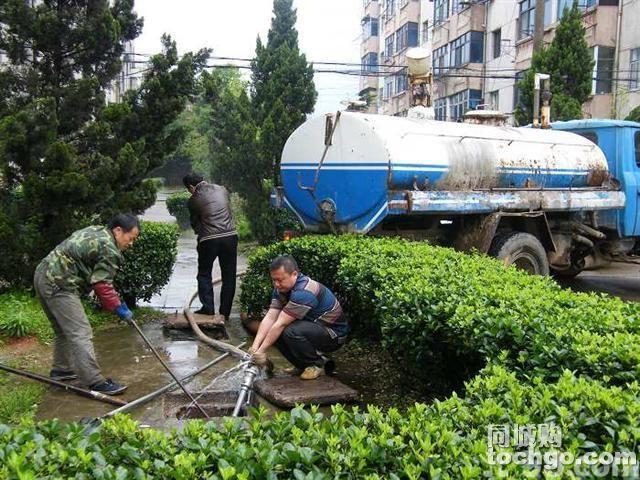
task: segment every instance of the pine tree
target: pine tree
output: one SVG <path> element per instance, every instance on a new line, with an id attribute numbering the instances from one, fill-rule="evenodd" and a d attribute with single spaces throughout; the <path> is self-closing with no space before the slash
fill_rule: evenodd
<path id="1" fill-rule="evenodd" d="M 9 64 L 0 69 L 0 240 L 4 252 L 0 260 L 0 280 L 29 282 L 35 265 L 48 251 L 73 230 L 89 223 L 100 222 L 117 211 L 140 213 L 155 201 L 155 186 L 144 178 L 181 140 L 180 132 L 165 134 L 165 129 L 178 115 L 194 91 L 197 72 L 204 66 L 208 52 L 204 51 L 178 58 L 176 46 L 169 37 L 163 38 L 164 52 L 153 57 L 140 89 L 129 93 L 122 104 L 105 105 L 105 91 L 121 69 L 121 58 L 126 42 L 139 36 L 143 24 L 133 11 L 133 0 L 52 0 L 35 4 L 21 0 L 4 0 L 0 5 L 0 49 L 6 52 Z"/>
<path id="2" fill-rule="evenodd" d="M 551 75 L 551 120 L 566 120 L 582 118 L 581 106 L 589 97 L 592 86 L 593 56 L 585 38 L 585 29 L 582 23 L 582 14 L 575 3 L 572 8 L 565 10 L 556 30 L 554 39 L 548 47 L 537 52 L 533 55 L 531 68 L 527 71 L 518 85 L 521 103 L 516 110 L 516 117 L 518 124 L 526 124 L 532 122 L 534 77 L 535 73 L 547 73 Z"/>
<path id="3" fill-rule="evenodd" d="M 258 37 L 255 58 L 252 62 L 252 79 L 249 98 L 245 91 L 231 91 L 221 88 L 221 83 L 213 79 L 208 82 L 208 96 L 213 109 L 213 129 L 211 145 L 212 166 L 212 177 L 240 194 L 246 201 L 248 218 L 255 237 L 264 244 L 277 238 L 279 229 L 286 228 L 292 224 L 287 215 L 273 210 L 269 204 L 270 187 L 279 182 L 279 167 L 281 154 L 288 136 L 306 119 L 306 115 L 312 112 L 317 96 L 313 80 L 313 69 L 299 49 L 296 27 L 296 13 L 292 6 L 292 0 L 274 0 L 273 17 L 265 46 Z"/>
<path id="4" fill-rule="evenodd" d="M 292 7 L 292 0 L 274 0 L 273 16 L 266 47 L 258 37 L 257 41 L 255 59 L 252 63 L 252 104 L 258 123 L 261 127 L 260 151 L 264 158 L 264 162 L 273 167 L 273 174 L 267 175 L 279 184 L 279 165 L 281 152 L 288 137 L 305 119 L 307 114 L 313 111 L 317 95 L 313 79 L 313 67 L 307 63 L 306 56 L 300 52 L 298 45 L 298 35 L 295 29 L 296 12 Z"/>

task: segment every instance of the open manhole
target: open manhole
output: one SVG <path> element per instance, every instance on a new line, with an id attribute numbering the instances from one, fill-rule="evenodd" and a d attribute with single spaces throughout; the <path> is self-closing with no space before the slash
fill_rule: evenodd
<path id="1" fill-rule="evenodd" d="M 192 392 L 193 397 L 197 399 L 198 403 L 211 418 L 218 417 L 231 416 L 235 407 L 239 392 L 238 390 L 226 390 L 222 391 Z M 199 418 L 204 418 L 201 411 L 194 405 L 189 397 L 183 392 L 175 392 L 165 396 L 164 404 L 164 413 L 166 418 L 188 419 Z M 256 394 L 252 392 L 250 406 L 258 406 Z M 240 412 L 240 416 L 246 416 L 246 407 Z"/>

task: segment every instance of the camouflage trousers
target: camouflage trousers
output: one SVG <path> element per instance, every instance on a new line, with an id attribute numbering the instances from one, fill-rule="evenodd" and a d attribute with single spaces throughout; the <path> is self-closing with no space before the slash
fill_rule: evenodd
<path id="1" fill-rule="evenodd" d="M 53 362 L 52 369 L 63 371 L 72 371 L 76 373 L 82 383 L 86 386 L 91 386 L 104 380 L 97 362 L 92 340 L 93 332 L 80 299 L 76 294 L 59 290 L 56 286 L 51 284 L 46 278 L 43 267 L 41 264 L 36 270 L 34 281 L 35 291 L 44 311 L 50 322 L 55 333 Z"/>

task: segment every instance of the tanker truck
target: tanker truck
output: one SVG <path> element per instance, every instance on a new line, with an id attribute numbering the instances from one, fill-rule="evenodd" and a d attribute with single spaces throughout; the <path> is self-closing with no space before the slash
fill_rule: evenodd
<path id="1" fill-rule="evenodd" d="M 478 125 L 346 112 L 312 117 L 291 134 L 283 150 L 280 167 L 281 185 L 272 194 L 272 205 L 286 208 L 295 214 L 306 232 L 327 233 L 348 232 L 375 235 L 395 235 L 488 254 L 535 274 L 573 277 L 595 259 L 633 261 L 634 250 L 640 235 L 640 123 L 609 120 L 584 120 L 554 123 L 550 129 Z"/>

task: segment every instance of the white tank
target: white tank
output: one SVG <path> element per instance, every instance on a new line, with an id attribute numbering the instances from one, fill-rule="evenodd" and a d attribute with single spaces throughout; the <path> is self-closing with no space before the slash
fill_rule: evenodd
<path id="1" fill-rule="evenodd" d="M 332 116 L 335 129 L 329 148 L 324 145 L 328 127 L 325 116 L 311 117 L 291 135 L 282 151 L 281 170 L 285 200 L 308 222 L 322 221 L 317 206 L 324 200 L 334 203 L 336 224 L 353 222 L 382 204 L 391 192 L 401 190 L 424 191 L 464 191 L 498 189 L 566 189 L 601 186 L 607 177 L 607 162 L 603 153 L 595 144 L 578 135 L 562 131 L 476 125 L 450 122 L 415 120 L 398 117 L 342 112 L 339 116 Z"/>

